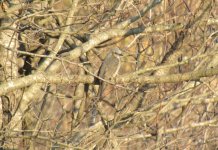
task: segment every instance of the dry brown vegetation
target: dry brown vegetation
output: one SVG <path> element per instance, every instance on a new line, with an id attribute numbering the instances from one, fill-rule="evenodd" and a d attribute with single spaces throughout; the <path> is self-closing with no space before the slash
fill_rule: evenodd
<path id="1" fill-rule="evenodd" d="M 217 77 L 218 71 L 218 36 L 217 0 L 44 0 L 1 0 L 0 17 L 0 133 L 0 149 L 122 149 L 218 149 L 218 103 L 218 81 Z M 115 47 L 122 49 L 121 66 L 118 75 L 109 79 L 98 79 L 97 73 L 106 55 Z M 107 83 L 101 98 L 97 98 L 99 83 L 97 79 Z"/>

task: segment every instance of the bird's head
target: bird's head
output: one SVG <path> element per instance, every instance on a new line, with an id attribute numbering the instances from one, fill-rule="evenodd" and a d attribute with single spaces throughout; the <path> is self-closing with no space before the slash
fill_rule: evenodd
<path id="1" fill-rule="evenodd" d="M 122 56 L 122 51 L 117 47 L 113 49 L 112 50 L 112 54 L 115 56 Z"/>

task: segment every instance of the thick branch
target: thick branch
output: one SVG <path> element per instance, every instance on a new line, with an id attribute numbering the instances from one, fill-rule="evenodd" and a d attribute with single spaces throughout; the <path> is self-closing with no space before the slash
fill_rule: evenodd
<path id="1" fill-rule="evenodd" d="M 25 87 L 35 83 L 45 83 L 62 84 L 83 83 L 88 83 L 90 84 L 94 83 L 94 77 L 89 75 L 76 75 L 66 76 L 54 75 L 43 73 L 39 73 L 37 74 L 31 75 L 20 78 L 19 79 L 0 84 L 0 95 L 2 95 L 13 90 Z M 115 84 L 117 83 L 121 84 L 130 83 L 139 83 L 144 84 L 148 83 L 152 84 L 171 83 L 193 80 L 197 80 L 203 77 L 209 77 L 218 74 L 218 69 L 216 68 L 211 68 L 213 69 L 202 70 L 190 72 L 182 74 L 176 74 L 160 76 L 143 76 L 133 75 L 131 74 L 127 75 L 119 76 L 112 81 L 111 84 Z"/>
<path id="2" fill-rule="evenodd" d="M 149 83 L 153 84 L 168 83 L 174 83 L 183 81 L 196 80 L 197 80 L 203 77 L 207 77 L 211 76 L 216 75 L 218 74 L 218 70 L 217 68 L 213 68 L 211 69 L 207 69 L 190 72 L 181 74 L 175 74 L 160 76 L 135 76 L 127 75 L 126 77 L 122 76 L 118 77 L 116 80 L 117 83 L 128 83 L 132 82 L 139 83 Z"/>

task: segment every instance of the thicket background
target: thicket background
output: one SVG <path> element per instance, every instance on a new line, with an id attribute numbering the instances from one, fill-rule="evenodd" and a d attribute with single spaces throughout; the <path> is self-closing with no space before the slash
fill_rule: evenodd
<path id="1" fill-rule="evenodd" d="M 217 97 L 218 83 L 217 77 L 218 71 L 218 55 L 217 51 L 218 35 L 217 0 L 10 0 L 1 0 L 0 15 L 0 138 L 0 149 L 8 149 L 118 149 L 218 149 L 218 110 Z M 101 100 L 97 100 L 98 85 L 96 85 L 95 78 L 101 64 L 108 51 L 118 46 L 123 52 L 122 62 L 119 75 L 109 81 L 103 81 L 108 83 Z M 94 125 L 89 125 L 93 118 L 92 112 L 95 107 L 99 112 L 95 119 Z"/>

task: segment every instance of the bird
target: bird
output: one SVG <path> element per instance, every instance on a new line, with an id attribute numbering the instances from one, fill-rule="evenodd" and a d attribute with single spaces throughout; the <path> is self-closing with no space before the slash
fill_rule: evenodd
<path id="1" fill-rule="evenodd" d="M 121 65 L 120 59 L 122 55 L 122 51 L 117 47 L 112 49 L 111 50 L 106 56 L 104 60 L 101 65 L 97 75 L 100 78 L 99 83 L 99 89 L 97 94 L 97 98 L 101 99 L 104 90 L 107 83 L 101 79 L 107 80 L 111 80 L 110 79 L 115 77 L 117 76 L 120 69 Z"/>
<path id="2" fill-rule="evenodd" d="M 120 59 L 122 55 L 122 51 L 117 47 L 112 49 L 111 49 L 106 56 L 101 65 L 98 71 L 97 76 L 97 81 L 99 84 L 98 92 L 97 94 L 97 98 L 96 102 L 98 102 L 101 100 L 103 93 L 107 86 L 107 83 L 105 83 L 105 80 L 109 80 L 117 76 L 121 66 L 121 62 Z M 90 126 L 92 126 L 94 125 L 96 121 L 97 115 L 99 113 L 97 110 L 97 106 L 93 105 L 93 107 L 91 113 L 92 113 L 90 122 Z"/>

